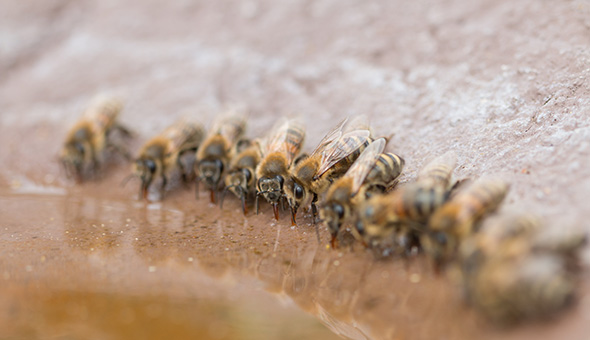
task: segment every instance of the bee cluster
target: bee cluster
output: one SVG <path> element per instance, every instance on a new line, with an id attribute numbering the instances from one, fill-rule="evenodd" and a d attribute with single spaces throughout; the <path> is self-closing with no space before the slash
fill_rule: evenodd
<path id="1" fill-rule="evenodd" d="M 227 192 L 231 192 L 240 200 L 244 214 L 248 214 L 248 207 L 254 204 L 257 214 L 260 195 L 272 206 L 274 218 L 278 220 L 280 207 L 290 209 L 292 225 L 296 225 L 298 208 L 310 208 L 312 221 L 320 238 L 317 222 L 326 224 L 331 236 L 331 247 L 358 241 L 379 257 L 408 257 L 422 251 L 432 263 L 435 270 L 448 269 L 461 283 L 466 300 L 490 318 L 500 323 L 508 323 L 551 315 L 572 301 L 578 265 L 579 250 L 586 242 L 586 234 L 576 233 L 551 234 L 535 216 L 523 214 L 513 216 L 499 215 L 484 224 L 483 219 L 496 211 L 508 193 L 509 185 L 501 179 L 490 177 L 459 181 L 452 179 L 458 158 L 453 151 L 438 156 L 422 168 L 413 182 L 396 185 L 406 162 L 403 158 L 391 152 L 384 152 L 388 138 L 374 138 L 368 126 L 359 120 L 344 120 L 325 136 L 310 154 L 300 153 L 306 136 L 304 126 L 295 120 L 286 120 L 272 129 L 267 137 L 250 140 L 244 137 L 246 122 L 243 116 L 235 114 L 220 117 L 207 133 L 200 124 L 186 120 L 179 121 L 145 143 L 133 163 L 133 175 L 141 180 L 139 199 L 147 199 L 150 191 L 158 182 L 161 200 L 169 177 L 176 170 L 185 182 L 195 181 L 197 198 L 200 183 L 209 191 L 211 202 L 222 205 Z M 109 150 L 128 155 L 124 148 L 111 137 L 117 130 L 127 137 L 131 133 L 116 121 L 122 106 L 117 100 L 107 99 L 96 103 L 71 130 L 62 151 L 61 159 L 67 174 L 81 181 L 97 172 Z"/>

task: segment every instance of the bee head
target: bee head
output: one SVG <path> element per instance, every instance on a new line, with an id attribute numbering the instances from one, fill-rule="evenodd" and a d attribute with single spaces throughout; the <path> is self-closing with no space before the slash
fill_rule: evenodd
<path id="1" fill-rule="evenodd" d="M 241 197 L 247 193 L 252 178 L 250 170 L 246 169 L 242 169 L 241 171 L 235 171 L 229 174 L 225 178 L 225 183 L 227 190 L 232 191 L 237 197 Z"/>
<path id="2" fill-rule="evenodd" d="M 84 161 L 86 153 L 86 149 L 83 143 L 75 141 L 66 144 L 63 149 L 60 158 L 65 170 L 68 177 L 74 176 L 78 178 L 82 176 Z"/>
<path id="3" fill-rule="evenodd" d="M 323 209 L 320 211 L 322 219 L 325 221 L 331 234 L 333 235 L 337 234 L 345 218 L 347 210 L 343 205 L 338 202 L 332 202 L 325 205 Z"/>
<path id="4" fill-rule="evenodd" d="M 432 231 L 427 233 L 426 237 L 423 237 L 421 242 L 424 249 L 436 266 L 439 267 L 443 266 L 454 255 L 455 245 L 454 239 L 451 235 L 441 231 Z"/>
<path id="5" fill-rule="evenodd" d="M 218 184 L 220 180 L 224 169 L 224 165 L 222 161 L 218 159 L 212 160 L 203 160 L 198 163 L 198 171 L 200 179 L 211 189 L 217 189 Z"/>
<path id="6" fill-rule="evenodd" d="M 269 202 L 273 202 L 275 203 L 279 201 L 283 195 L 283 191 L 284 179 L 281 175 L 277 175 L 273 177 L 263 177 L 258 180 L 257 185 L 258 192 L 264 196 Z"/>
<path id="7" fill-rule="evenodd" d="M 153 159 L 149 158 L 140 158 L 135 161 L 135 174 L 143 180 L 148 180 L 152 178 L 155 174 L 158 168 L 157 163 Z"/>
<path id="8" fill-rule="evenodd" d="M 308 190 L 303 185 L 293 178 L 290 178 L 286 184 L 286 188 L 285 193 L 288 199 L 289 204 L 292 210 L 295 212 L 297 211 L 300 205 L 302 205 L 308 195 Z"/>

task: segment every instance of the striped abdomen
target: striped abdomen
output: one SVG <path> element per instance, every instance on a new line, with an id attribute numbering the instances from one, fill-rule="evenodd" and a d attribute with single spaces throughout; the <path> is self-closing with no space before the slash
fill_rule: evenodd
<path id="1" fill-rule="evenodd" d="M 448 191 L 439 186 L 423 186 L 418 183 L 413 183 L 402 188 L 394 193 L 396 197 L 392 206 L 394 214 L 401 220 L 406 220 L 421 223 L 426 222 L 430 216 L 441 206 L 448 200 Z"/>
<path id="2" fill-rule="evenodd" d="M 305 136 L 305 131 L 302 125 L 296 124 L 290 124 L 288 130 L 287 128 L 284 144 L 285 151 L 288 159 L 292 162 L 299 153 L 302 147 Z"/>
<path id="3" fill-rule="evenodd" d="M 364 182 L 366 186 L 375 187 L 379 190 L 384 191 L 392 186 L 401 174 L 405 163 L 404 159 L 397 155 L 392 153 L 382 153 L 376 161 L 374 165 L 365 179 Z"/>
<path id="4" fill-rule="evenodd" d="M 426 164 L 418 174 L 417 182 L 433 185 L 439 185 L 445 188 L 449 188 L 453 171 L 456 165 L 456 155 L 453 151 L 449 151 Z"/>
<path id="5" fill-rule="evenodd" d="M 458 193 L 457 196 L 449 203 L 461 206 L 461 211 L 458 217 L 461 220 L 472 219 L 470 220 L 476 221 L 484 215 L 495 210 L 503 200 L 507 193 L 509 186 L 504 181 L 491 179 L 480 179 L 472 184 L 463 192 Z"/>

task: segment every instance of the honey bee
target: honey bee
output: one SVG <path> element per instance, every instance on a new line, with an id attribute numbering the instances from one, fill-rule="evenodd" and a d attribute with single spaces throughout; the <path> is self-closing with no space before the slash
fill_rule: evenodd
<path id="1" fill-rule="evenodd" d="M 429 219 L 427 232 L 422 235 L 421 242 L 424 249 L 434 262 L 436 269 L 454 256 L 458 246 L 459 242 L 474 232 L 477 224 L 484 216 L 496 210 L 503 200 L 507 193 L 509 188 L 508 184 L 498 179 L 482 178 L 470 184 L 467 188 L 458 193 L 436 211 Z"/>
<path id="2" fill-rule="evenodd" d="M 133 173 L 141 179 L 141 183 L 139 195 L 139 199 L 147 198 L 149 188 L 154 179 L 160 177 L 162 181 L 160 189 L 161 197 L 167 183 L 168 177 L 172 170 L 178 168 L 181 173 L 183 180 L 187 179 L 184 166 L 181 161 L 181 156 L 188 152 L 195 152 L 200 144 L 204 136 L 204 128 L 199 124 L 190 122 L 185 120 L 181 120 L 167 128 L 159 135 L 147 141 L 141 149 L 137 158 L 134 164 Z"/>
<path id="3" fill-rule="evenodd" d="M 361 237 L 366 246 L 388 252 L 393 248 L 402 253 L 408 253 L 412 247 L 419 245 L 418 236 L 424 229 L 431 214 L 448 200 L 450 191 L 452 174 L 456 163 L 456 154 L 451 151 L 436 158 L 427 164 L 419 173 L 416 181 L 405 185 L 388 194 L 372 197 L 359 206 L 357 214 L 356 230 Z"/>
<path id="4" fill-rule="evenodd" d="M 586 234 L 577 232 L 565 232 L 560 228 L 558 233 L 550 233 L 549 229 L 543 228 L 541 219 L 531 213 L 518 213 L 501 216 L 489 221 L 478 231 L 469 236 L 460 243 L 457 264 L 460 270 L 460 278 L 465 296 L 469 302 L 494 321 L 501 324 L 511 324 L 524 319 L 546 317 L 566 306 L 571 302 L 574 294 L 574 272 L 578 269 L 579 251 L 586 241 Z"/>
<path id="5" fill-rule="evenodd" d="M 296 214 L 299 207 L 311 204 L 312 212 L 312 220 L 314 224 L 317 214 L 316 203 L 319 195 L 325 192 L 333 181 L 344 175 L 349 168 L 371 141 L 369 130 L 353 130 L 343 134 L 343 127 L 347 120 L 344 120 L 333 130 L 325 136 L 313 152 L 292 169 L 291 174 L 285 183 L 285 194 L 291 209 L 292 224 L 296 226 Z"/>
<path id="6" fill-rule="evenodd" d="M 455 152 L 451 150 L 435 158 L 423 167 L 418 174 L 416 182 L 420 183 L 421 186 L 426 187 L 440 187 L 448 190 L 452 185 L 452 180 L 453 172 L 456 166 L 457 160 L 457 156 Z"/>
<path id="7" fill-rule="evenodd" d="M 586 244 L 587 238 L 585 233 L 570 230 L 542 228 L 541 218 L 529 213 L 519 213 L 517 214 L 507 214 L 494 219 L 485 224 L 482 229 L 463 240 L 459 246 L 458 261 L 462 271 L 462 276 L 467 280 L 486 261 L 493 259 L 514 260 L 520 257 L 548 253 L 561 257 L 572 272 L 578 268 L 579 250 Z"/>
<path id="8" fill-rule="evenodd" d="M 466 288 L 469 293 L 469 302 L 477 309 L 494 322 L 503 325 L 510 325 L 525 319 L 536 319 L 548 317 L 572 303 L 574 297 L 575 281 L 573 276 L 565 270 L 563 260 L 559 257 L 552 254 L 540 254 L 535 256 L 525 256 L 515 259 L 508 259 L 500 258 L 486 261 L 473 276 Z"/>
<path id="9" fill-rule="evenodd" d="M 257 182 L 256 209 L 258 214 L 258 197 L 262 196 L 272 205 L 275 219 L 278 220 L 279 216 L 279 204 L 284 198 L 284 184 L 285 180 L 289 175 L 289 170 L 295 158 L 298 154 L 303 144 L 305 137 L 305 130 L 300 124 L 294 121 L 288 121 L 283 124 L 271 135 L 267 141 L 263 158 L 258 165 L 256 171 Z"/>
<path id="10" fill-rule="evenodd" d="M 225 185 L 224 193 L 221 197 L 220 204 L 222 208 L 225 194 L 228 190 L 238 197 L 241 201 L 244 214 L 247 215 L 247 199 L 251 197 L 256 191 L 255 174 L 256 168 L 261 158 L 260 150 L 259 146 L 247 140 L 237 142 L 236 156 L 231 159 L 228 173 L 224 179 Z"/>
<path id="11" fill-rule="evenodd" d="M 214 126 L 207 137 L 202 143 L 196 153 L 195 171 L 198 176 L 196 184 L 196 196 L 198 197 L 199 186 L 198 185 L 199 181 L 203 181 L 210 192 L 210 201 L 215 204 L 217 191 L 219 188 L 219 184 L 231 158 L 231 151 L 234 145 L 243 134 L 245 130 L 246 122 L 243 117 L 234 115 L 225 117 L 219 120 Z"/>
<path id="12" fill-rule="evenodd" d="M 81 120 L 76 123 L 70 130 L 67 137 L 60 155 L 60 159 L 63 166 L 68 177 L 74 177 L 78 183 L 95 174 L 104 162 L 105 155 L 106 151 L 110 149 L 121 154 L 129 160 L 129 154 L 126 149 L 115 141 L 112 137 L 113 132 L 119 131 L 125 138 L 131 135 L 130 131 L 117 122 L 117 118 L 122 108 L 123 104 L 118 99 L 101 97 L 96 99 L 85 113 Z"/>
<path id="13" fill-rule="evenodd" d="M 364 200 L 370 194 L 376 192 L 383 192 L 393 185 L 401 173 L 405 161 L 400 157 L 392 153 L 381 154 L 385 146 L 386 142 L 384 138 L 380 138 L 372 143 L 368 146 L 345 174 L 344 176 L 335 181 L 328 190 L 326 197 L 320 211 L 321 219 L 325 221 L 332 236 L 331 243 L 332 248 L 334 248 L 336 238 L 343 223 L 352 219 L 353 212 L 358 205 L 359 202 Z"/>

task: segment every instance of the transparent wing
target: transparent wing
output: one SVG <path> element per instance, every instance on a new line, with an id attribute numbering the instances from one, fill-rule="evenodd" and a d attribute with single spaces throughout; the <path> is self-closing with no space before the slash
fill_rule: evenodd
<path id="1" fill-rule="evenodd" d="M 193 141 L 195 134 L 202 133 L 202 128 L 199 124 L 183 119 L 178 121 L 164 130 L 162 134 L 163 137 L 171 141 L 170 148 L 167 152 L 172 152 L 182 150 L 189 143 Z"/>
<path id="2" fill-rule="evenodd" d="M 370 172 L 383 151 L 386 144 L 385 138 L 381 138 L 371 143 L 364 151 L 363 151 L 359 157 L 353 164 L 346 173 L 345 176 L 352 178 L 353 185 L 352 186 L 352 192 L 355 193 L 359 190 L 366 177 Z"/>
<path id="3" fill-rule="evenodd" d="M 451 150 L 437 157 L 425 165 L 418 174 L 417 181 L 425 182 L 430 181 L 438 185 L 441 185 L 447 187 L 450 183 L 453 171 L 456 166 L 457 156 L 455 152 Z"/>
<path id="4" fill-rule="evenodd" d="M 314 177 L 318 177 L 322 175 L 334 165 L 357 150 L 364 144 L 368 142 L 370 138 L 370 132 L 367 130 L 357 130 L 344 134 L 341 138 L 336 141 L 331 143 L 324 151 L 322 155 L 322 160 L 319 169 Z"/>
<path id="5" fill-rule="evenodd" d="M 322 151 L 326 149 L 326 147 L 338 140 L 342 135 L 343 128 L 344 126 L 348 120 L 348 118 L 346 118 L 342 121 L 322 139 L 318 145 L 312 152 L 310 156 L 315 154 L 319 152 L 324 152 Z"/>
<path id="6" fill-rule="evenodd" d="M 288 120 L 275 129 L 275 133 L 269 137 L 265 150 L 267 154 L 274 152 L 280 152 L 285 155 L 289 165 L 293 161 L 294 157 L 298 154 L 303 144 L 305 137 L 305 131 L 302 124 L 294 120 Z"/>
<path id="7" fill-rule="evenodd" d="M 343 130 L 343 134 L 344 133 L 350 132 L 356 130 L 367 130 L 371 131 L 369 123 L 369 120 L 367 116 L 363 114 L 358 114 L 349 120 Z"/>
<path id="8" fill-rule="evenodd" d="M 222 121 L 221 121 L 217 129 L 218 133 L 225 137 L 230 143 L 232 145 L 244 134 L 246 126 L 246 121 L 244 116 L 236 114 L 225 117 Z"/>

